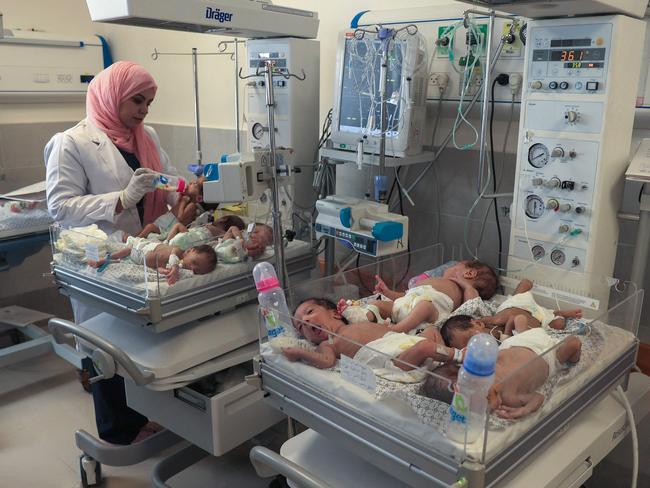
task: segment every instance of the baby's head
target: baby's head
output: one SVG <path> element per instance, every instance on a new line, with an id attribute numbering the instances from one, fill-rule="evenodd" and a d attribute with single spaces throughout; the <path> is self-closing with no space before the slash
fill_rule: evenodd
<path id="1" fill-rule="evenodd" d="M 480 320 L 474 319 L 470 316 L 466 315 L 458 315 L 450 318 L 444 323 L 440 330 L 441 335 L 446 345 L 458 349 L 462 349 L 466 347 L 473 336 L 477 334 L 486 332 L 485 324 Z"/>
<path id="2" fill-rule="evenodd" d="M 184 195 L 189 197 L 192 202 L 197 203 L 203 203 L 203 184 L 205 180 L 205 177 L 201 176 L 194 180 L 190 181 L 187 186 L 185 190 Z"/>
<path id="3" fill-rule="evenodd" d="M 454 278 L 467 280 L 476 289 L 483 300 L 487 300 L 493 297 L 496 292 L 498 284 L 498 278 L 494 270 L 488 265 L 482 262 L 475 260 L 464 260 L 447 269 L 443 274 L 443 278 Z"/>
<path id="4" fill-rule="evenodd" d="M 209 273 L 215 269 L 217 262 L 217 258 L 216 253 L 210 245 L 205 244 L 203 245 L 195 246 L 188 249 L 184 252 L 182 258 L 183 264 L 183 268 L 191 270 L 195 275 L 200 275 Z"/>
<path id="5" fill-rule="evenodd" d="M 259 243 L 265 247 L 273 244 L 273 229 L 269 225 L 261 223 L 255 223 L 255 228 L 249 233 L 249 239 L 255 242 Z"/>
<path id="6" fill-rule="evenodd" d="M 299 304 L 294 313 L 295 320 L 294 325 L 298 333 L 314 344 L 319 344 L 329 338 L 326 330 L 348 323 L 340 314 L 335 303 L 327 299 L 321 298 L 308 298 Z M 314 324 L 321 327 L 320 329 L 311 325 Z"/>
<path id="7" fill-rule="evenodd" d="M 214 221 L 213 225 L 218 228 L 220 235 L 224 235 L 226 231 L 232 227 L 236 227 L 240 230 L 243 230 L 245 227 L 245 222 L 239 217 L 235 215 L 224 215 Z"/>

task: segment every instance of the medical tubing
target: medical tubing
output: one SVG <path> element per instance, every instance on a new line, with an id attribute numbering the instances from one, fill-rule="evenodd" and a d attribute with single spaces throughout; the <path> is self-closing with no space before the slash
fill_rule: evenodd
<path id="1" fill-rule="evenodd" d="M 619 394 L 627 415 L 627 419 L 630 426 L 630 431 L 632 442 L 633 468 L 632 475 L 631 488 L 636 488 L 638 480 L 639 460 L 639 450 L 638 435 L 634 418 L 634 414 L 628 399 L 620 385 L 616 389 Z"/>
<path id="2" fill-rule="evenodd" d="M 496 194 L 497 190 L 496 169 L 494 155 L 494 123 L 495 101 L 495 89 L 496 85 L 499 81 L 499 77 L 497 77 L 492 81 L 491 94 L 491 102 L 489 127 L 490 149 L 490 162 L 492 173 L 492 181 L 493 193 Z M 502 268 L 502 263 L 503 241 L 499 215 L 497 198 L 495 197 L 493 201 L 495 218 L 498 236 L 498 267 Z"/>
<path id="3" fill-rule="evenodd" d="M 447 135 L 434 155 L 431 160 L 412 184 L 407 188 L 410 193 L 416 185 L 420 182 L 425 175 L 442 153 L 451 139 L 453 132 L 453 128 Z M 502 39 L 497 49 L 497 53 L 490 67 L 490 71 L 493 71 L 501 54 L 503 46 L 503 39 Z M 469 103 L 465 111 L 466 115 L 471 110 L 480 96 L 480 90 L 477 90 L 477 92 Z"/>

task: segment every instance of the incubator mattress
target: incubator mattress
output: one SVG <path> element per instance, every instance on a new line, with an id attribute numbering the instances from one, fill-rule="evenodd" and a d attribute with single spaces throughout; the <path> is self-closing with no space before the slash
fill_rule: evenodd
<path id="1" fill-rule="evenodd" d="M 421 386 L 392 383 L 377 377 L 377 387 L 374 395 L 363 389 L 342 379 L 337 367 L 327 370 L 321 370 L 299 362 L 291 363 L 283 356 L 272 353 L 267 343 L 261 348 L 264 360 L 313 387 L 317 388 L 342 403 L 349 405 L 385 426 L 386 430 L 411 438 L 442 453 L 460 460 L 464 458 L 462 445 L 449 440 L 443 434 L 448 404 L 423 396 Z M 562 371 L 552 378 L 548 379 L 542 390 L 547 399 L 539 410 L 517 421 L 510 422 L 491 415 L 486 450 L 486 460 L 491 459 L 517 439 L 591 380 L 602 374 L 610 364 L 632 345 L 636 339 L 630 332 L 598 322 L 593 322 L 588 335 L 580 337 L 583 343 L 581 360 L 576 366 Z M 483 438 L 467 446 L 467 457 L 479 461 L 483 451 Z"/>
<path id="2" fill-rule="evenodd" d="M 250 262 L 235 263 L 233 264 L 219 263 L 213 272 L 203 275 L 195 275 L 186 270 L 182 271 L 181 280 L 173 285 L 168 285 L 162 276 L 158 281 L 155 270 L 147 269 L 146 274 L 144 266 L 132 264 L 127 261 L 112 263 L 102 272 L 98 272 L 94 269 L 78 261 L 71 262 L 69 255 L 58 253 L 54 255 L 55 263 L 69 269 L 73 269 L 82 276 L 88 276 L 98 281 L 113 285 L 119 284 L 121 288 L 129 290 L 142 296 L 165 296 L 183 292 L 245 274 L 250 275 L 252 279 Z M 311 252 L 311 246 L 308 242 L 294 240 L 288 244 L 285 250 L 285 255 L 288 260 Z M 273 255 L 273 248 L 268 248 L 266 253 L 259 259 L 270 259 Z"/>

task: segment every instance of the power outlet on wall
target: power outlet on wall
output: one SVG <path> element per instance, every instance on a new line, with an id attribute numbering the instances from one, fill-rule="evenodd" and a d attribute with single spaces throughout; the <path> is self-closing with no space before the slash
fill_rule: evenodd
<path id="1" fill-rule="evenodd" d="M 471 78 L 465 90 L 465 98 L 475 95 L 477 91 L 481 85 L 483 75 L 482 71 L 484 71 L 479 67 L 475 67 L 471 74 Z M 460 84 L 458 94 L 462 96 L 463 88 L 464 88 L 463 84 Z M 464 80 L 463 83 L 467 83 Z"/>

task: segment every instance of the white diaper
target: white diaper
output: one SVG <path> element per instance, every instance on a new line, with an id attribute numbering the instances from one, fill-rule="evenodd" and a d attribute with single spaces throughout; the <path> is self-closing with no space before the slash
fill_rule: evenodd
<path id="1" fill-rule="evenodd" d="M 555 349 L 545 355 L 544 353 L 557 344 L 561 340 L 552 337 L 542 328 L 533 328 L 503 340 L 498 349 L 502 350 L 514 347 L 523 347 L 529 349 L 538 355 L 544 355 L 542 356 L 549 366 L 549 378 L 556 373 L 560 365 L 557 358 Z"/>
<path id="2" fill-rule="evenodd" d="M 530 291 L 514 295 L 507 298 L 497 310 L 496 314 L 508 308 L 520 308 L 528 312 L 541 323 L 542 327 L 548 326 L 549 323 L 556 318 L 552 310 L 542 307 L 535 302 L 533 295 Z"/>
<path id="3" fill-rule="evenodd" d="M 153 223 L 159 228 L 159 233 L 163 236 L 167 236 L 170 231 L 174 225 L 178 222 L 176 218 L 172 212 L 168 212 L 158 217 Z"/>
<path id="4" fill-rule="evenodd" d="M 215 249 L 219 262 L 231 264 L 232 263 L 237 263 L 243 261 L 247 256 L 246 250 L 244 246 L 244 241 L 239 238 L 234 239 L 229 239 L 223 240 L 216 245 Z"/>
<path id="5" fill-rule="evenodd" d="M 354 359 L 371 367 L 376 375 L 387 380 L 405 383 L 415 383 L 423 381 L 425 377 L 425 373 L 417 370 L 405 371 L 399 368 L 392 362 L 392 358 L 399 356 L 403 352 L 419 342 L 426 339 L 418 336 L 413 336 L 403 333 L 391 332 L 387 332 L 382 338 L 372 341 L 362 348 L 355 354 Z"/>
<path id="6" fill-rule="evenodd" d="M 421 285 L 407 290 L 406 295 L 395 300 L 393 305 L 392 316 L 393 323 L 397 323 L 405 318 L 414 308 L 416 304 L 422 301 L 430 301 L 438 311 L 438 317 L 435 324 L 441 323 L 447 319 L 454 308 L 454 304 L 450 297 L 428 285 Z"/>
<path id="7" fill-rule="evenodd" d="M 146 255 L 150 252 L 155 250 L 161 243 L 159 242 L 152 242 L 144 238 L 129 236 L 125 244 L 131 248 L 130 258 L 136 265 L 145 264 L 146 260 Z M 165 264 L 167 263 L 161 263 L 161 266 Z"/>

